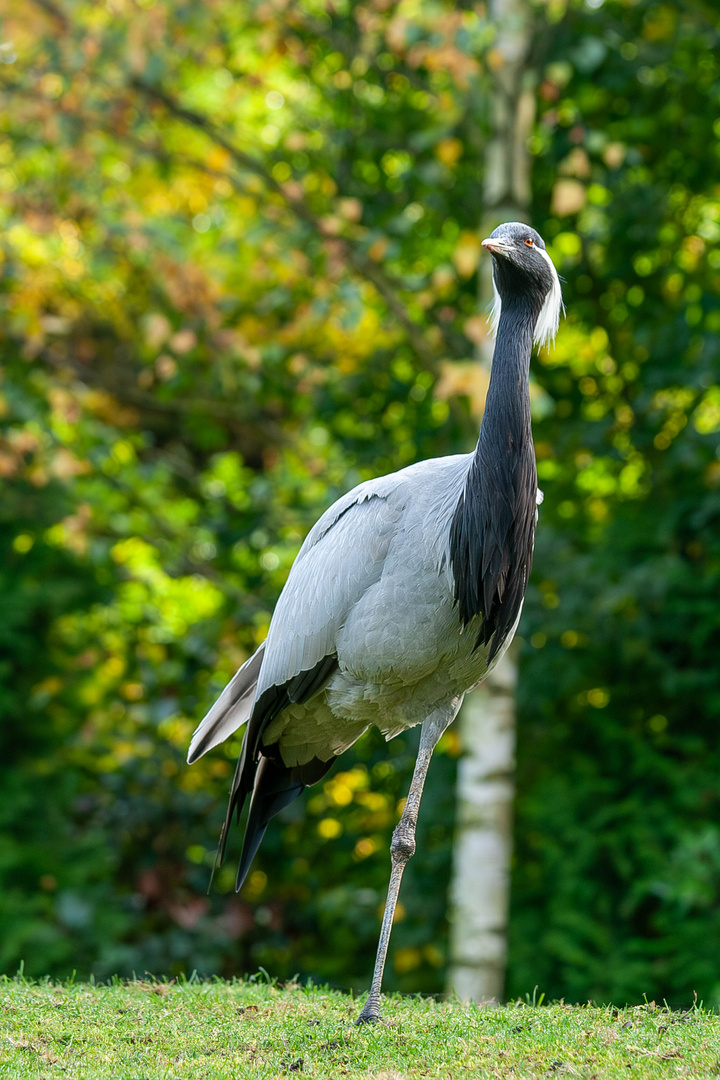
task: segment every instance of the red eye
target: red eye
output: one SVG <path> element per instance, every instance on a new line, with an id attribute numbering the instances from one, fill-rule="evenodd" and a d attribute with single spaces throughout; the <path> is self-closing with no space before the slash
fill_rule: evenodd
<path id="1" fill-rule="evenodd" d="M 534 243 L 532 239 L 528 238 L 524 242 L 527 246 L 532 247 Z"/>

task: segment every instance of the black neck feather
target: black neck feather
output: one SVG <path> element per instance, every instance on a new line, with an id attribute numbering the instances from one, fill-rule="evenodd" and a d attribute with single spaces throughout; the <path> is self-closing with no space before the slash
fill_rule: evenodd
<path id="1" fill-rule="evenodd" d="M 476 646 L 489 643 L 491 660 L 514 626 L 520 610 L 532 562 L 536 513 L 537 479 L 530 418 L 529 371 L 533 331 L 538 312 L 531 298 L 517 297 L 503 300 L 485 412 L 477 445 L 464 490 L 454 514 L 450 534 L 450 554 L 455 584 L 455 596 L 463 626 L 477 616 L 482 617 Z"/>

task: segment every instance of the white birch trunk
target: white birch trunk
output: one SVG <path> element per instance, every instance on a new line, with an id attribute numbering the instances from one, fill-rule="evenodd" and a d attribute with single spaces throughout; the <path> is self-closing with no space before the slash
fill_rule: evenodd
<path id="1" fill-rule="evenodd" d="M 506 967 L 510 869 L 512 852 L 512 807 L 514 795 L 516 651 L 511 647 L 486 682 L 466 698 L 458 720 L 462 754 L 459 764 L 457 787 L 457 828 L 453 857 L 453 878 L 450 892 L 451 914 L 449 989 L 463 1000 L 500 1001 L 503 993 Z M 527 145 L 535 113 L 534 86 L 527 64 L 531 35 L 531 12 L 528 0 L 491 0 L 490 10 L 498 29 L 493 51 L 492 134 L 487 146 L 481 231 L 483 239 L 503 220 L 526 220 L 530 199 L 530 162 Z M 491 260 L 481 260 L 479 291 L 480 311 L 486 311 L 492 298 Z M 478 348 L 478 361 L 490 368 L 493 343 L 487 338 Z"/>

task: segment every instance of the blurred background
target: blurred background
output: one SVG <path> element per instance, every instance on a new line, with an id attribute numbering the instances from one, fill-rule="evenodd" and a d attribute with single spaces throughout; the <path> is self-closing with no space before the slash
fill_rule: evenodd
<path id="1" fill-rule="evenodd" d="M 265 636 L 274 602 L 307 529 L 330 502 L 359 481 L 431 456 L 473 449 L 487 385 L 482 229 L 522 214 L 542 233 L 563 278 L 568 313 L 555 344 L 533 363 L 534 429 L 544 506 L 517 651 L 517 755 L 505 997 L 540 991 L 569 1001 L 720 1000 L 720 119 L 720 17 L 714 3 L 629 0 L 451 2 L 434 0 L 0 0 L 0 970 L 40 976 L 240 974 L 259 970 L 363 989 L 368 983 L 389 870 L 388 845 L 414 762 L 416 732 L 386 744 L 372 732 L 271 826 L 244 891 L 235 896 L 233 854 L 205 895 L 239 740 L 217 749 L 190 770 L 183 761 L 191 732 L 227 679 Z M 446 985 L 458 765 L 467 746 L 452 728 L 435 754 L 391 948 L 387 988 L 440 993 Z"/>

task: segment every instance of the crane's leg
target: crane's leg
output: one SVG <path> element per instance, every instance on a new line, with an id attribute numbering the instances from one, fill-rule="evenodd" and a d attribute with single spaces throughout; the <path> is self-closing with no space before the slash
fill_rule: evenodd
<path id="1" fill-rule="evenodd" d="M 383 972 L 404 868 L 415 851 L 415 832 L 422 793 L 433 751 L 441 735 L 456 715 L 462 699 L 457 699 L 450 710 L 445 709 L 433 713 L 422 725 L 419 751 L 406 803 L 400 819 L 393 833 L 390 850 L 391 858 L 391 874 L 370 992 L 355 1024 L 374 1023 L 380 1020 L 380 1001 Z"/>

